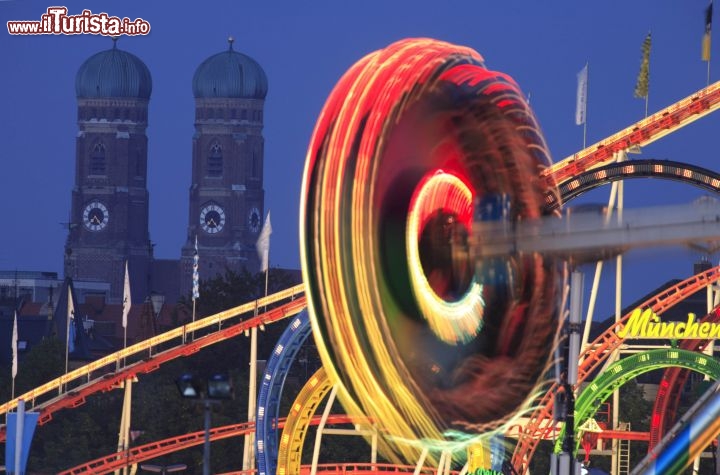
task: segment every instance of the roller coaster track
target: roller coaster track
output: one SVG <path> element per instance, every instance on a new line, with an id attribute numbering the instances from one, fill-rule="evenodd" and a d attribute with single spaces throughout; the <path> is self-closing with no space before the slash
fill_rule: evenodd
<path id="1" fill-rule="evenodd" d="M 280 337 L 267 363 L 257 399 L 255 440 L 257 457 L 256 458 L 258 475 L 275 474 L 278 456 L 278 430 L 276 421 L 280 419 L 280 403 L 285 380 L 299 350 L 310 335 L 312 330 L 307 309 L 294 317 Z"/>
<path id="2" fill-rule="evenodd" d="M 545 197 L 547 211 L 554 210 L 564 203 L 592 189 L 615 181 L 636 178 L 654 178 L 680 181 L 716 193 L 720 193 L 720 174 L 707 169 L 689 164 L 669 160 L 641 159 L 613 163 L 587 171 L 569 179 L 558 185 L 560 200 L 557 193 L 548 193 Z"/>
<path id="3" fill-rule="evenodd" d="M 590 417 L 596 413 L 598 409 L 620 386 L 644 373 L 664 367 L 675 367 L 698 372 L 714 380 L 720 379 L 720 363 L 713 357 L 685 349 L 670 348 L 645 351 L 616 361 L 585 387 L 577 398 L 575 404 L 574 430 L 577 434 L 581 426 Z M 556 439 L 556 452 L 560 452 L 565 432 L 565 426 Z M 580 445 L 580 438 L 576 438 L 574 451 L 577 451 Z"/>
<path id="4" fill-rule="evenodd" d="M 689 375 L 689 371 L 685 369 L 676 367 L 670 367 L 665 370 L 660 383 L 652 412 L 649 435 L 650 435 L 648 453 L 659 443 L 666 431 L 670 428 L 670 424 L 675 421 L 682 390 Z M 683 340 L 679 346 L 680 349 L 698 352 L 703 350 L 711 340 L 696 339 L 698 340 Z M 720 307 L 716 307 L 712 312 L 699 321 L 703 322 L 716 323 L 720 321 Z"/>
<path id="5" fill-rule="evenodd" d="M 290 413 L 286 420 L 286 425 L 283 430 L 279 448 L 276 466 L 277 470 L 268 475 L 293 475 L 299 471 L 302 457 L 302 450 L 296 450 L 303 447 L 308 428 L 318 406 L 328 393 L 332 390 L 333 384 L 329 379 L 324 367 L 320 367 L 308 381 L 298 394 L 291 408 Z"/>
<path id="6" fill-rule="evenodd" d="M 519 438 L 512 459 L 512 464 L 519 473 L 525 473 L 528 462 L 537 447 L 538 441 L 533 435 L 546 431 L 553 422 L 552 412 L 554 403 L 554 395 L 559 387 L 554 382 L 538 403 L 538 407 L 529 418 L 525 428 L 524 436 Z M 691 277 L 663 291 L 639 305 L 638 308 L 650 308 L 655 314 L 660 315 L 679 302 L 705 287 L 720 280 L 720 267 L 714 267 Z M 609 328 L 592 343 L 581 357 L 578 369 L 578 385 L 583 382 L 605 361 L 609 358 L 613 351 L 618 349 L 625 340 L 615 333 L 629 320 L 632 311 Z"/>
<path id="7" fill-rule="evenodd" d="M 137 375 L 150 372 L 158 368 L 161 364 L 178 357 L 192 354 L 210 345 L 238 335 L 251 328 L 275 322 L 298 313 L 307 305 L 302 284 L 204 318 L 143 341 L 83 366 L 32 390 L 0 406 L 0 414 L 16 409 L 18 400 L 22 399 L 31 404 L 28 409 L 40 412 L 39 425 L 51 420 L 53 413 L 60 409 L 76 407 L 84 402 L 87 396 L 100 391 L 106 391 L 118 387 L 124 381 Z M 254 314 L 259 308 L 281 303 L 281 305 L 244 321 L 232 322 L 231 319 L 249 313 Z M 187 341 L 190 335 L 204 330 L 212 332 L 192 341 Z M 6 436 L 6 425 L 0 425 L 0 441 L 4 441 Z M 173 345 L 154 354 L 160 345 Z M 134 358 L 138 360 L 127 365 L 127 358 Z M 93 372 L 103 372 L 101 376 L 93 378 Z M 37 400 L 46 397 L 51 398 L 38 404 Z M 222 324 L 230 324 L 227 328 L 222 328 Z M 73 384 L 78 385 L 68 389 Z"/>
<path id="8" fill-rule="evenodd" d="M 205 431 L 198 431 L 153 442 L 131 448 L 125 452 L 115 452 L 58 473 L 61 475 L 96 474 L 108 473 L 129 465 L 145 462 L 166 454 L 196 446 L 204 442 Z M 215 441 L 250 434 L 255 430 L 255 424 L 251 422 L 244 422 L 210 429 L 209 436 L 211 441 Z M 332 415 L 327 418 L 327 424 L 347 424 L 352 422 L 347 415 Z M 317 425 L 321 420 L 319 416 L 312 419 L 311 425 Z M 279 427 L 284 427 L 286 421 L 283 419 L 277 422 Z"/>
<path id="9" fill-rule="evenodd" d="M 113 453 L 60 472 L 59 475 L 102 474 L 110 473 L 129 465 L 142 463 L 167 454 L 197 446 L 204 442 L 204 431 L 198 431 L 153 442 L 132 448 L 123 453 Z M 431 475 L 436 475 L 435 469 L 426 467 L 421 468 L 419 472 L 415 472 L 417 467 L 413 466 L 397 465 L 378 463 L 346 463 L 344 464 L 321 464 L 317 466 L 317 473 L 323 473 L 327 475 L 363 473 L 368 475 L 390 473 L 417 473 Z M 246 435 L 255 430 L 254 423 L 247 422 L 209 429 L 209 437 L 212 442 L 224 439 Z M 336 425 L 354 423 L 348 415 L 329 415 L 324 423 L 331 425 Z M 231 472 L 224 475 L 242 474 L 251 475 L 256 470 Z M 321 416 L 315 416 L 309 421 L 310 425 L 318 425 L 321 420 Z M 281 418 L 277 424 L 279 428 L 284 428 L 286 420 Z M 301 467 L 299 474 L 309 473 L 309 467 Z"/>
<path id="10" fill-rule="evenodd" d="M 645 146 L 720 108 L 720 81 L 710 85 L 658 112 L 560 161 L 543 171 L 543 176 L 551 180 L 555 183 L 560 183 L 613 159 L 613 153 L 624 151 L 635 146 Z"/>
<path id="11" fill-rule="evenodd" d="M 437 469 L 430 467 L 420 467 L 405 465 L 397 465 L 378 463 L 347 463 L 331 464 L 319 464 L 316 468 L 316 473 L 327 475 L 357 475 L 361 474 L 366 475 L 404 474 L 411 475 L 437 475 Z M 227 472 L 220 475 L 253 475 L 254 470 L 246 471 Z M 311 466 L 302 466 L 298 475 L 310 475 L 311 471 Z M 458 475 L 463 472 L 449 471 L 449 475 Z"/>

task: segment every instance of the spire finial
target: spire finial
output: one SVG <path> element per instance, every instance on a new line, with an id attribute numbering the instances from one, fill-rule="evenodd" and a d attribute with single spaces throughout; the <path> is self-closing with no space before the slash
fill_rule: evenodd
<path id="1" fill-rule="evenodd" d="M 119 38 L 119 36 L 112 36 L 111 38 L 113 42 L 113 49 L 117 49 L 117 42 Z"/>
<path id="2" fill-rule="evenodd" d="M 229 50 L 233 50 L 233 44 L 235 40 L 234 37 L 230 36 L 229 35 L 227 42 L 228 40 L 229 46 Z"/>

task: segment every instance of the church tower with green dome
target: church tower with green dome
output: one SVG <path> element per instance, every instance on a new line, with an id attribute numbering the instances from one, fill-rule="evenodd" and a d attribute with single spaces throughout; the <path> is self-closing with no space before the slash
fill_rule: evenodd
<path id="1" fill-rule="evenodd" d="M 204 280 L 225 272 L 226 268 L 235 271 L 245 268 L 252 272 L 258 271 L 259 263 L 255 247 L 264 219 L 263 163 L 264 139 L 262 134 L 264 101 L 268 90 L 267 77 L 261 66 L 252 58 L 235 50 L 230 37 L 228 49 L 209 57 L 196 68 L 192 82 L 192 88 L 195 100 L 195 131 L 192 142 L 192 179 L 189 192 L 189 216 L 187 240 L 181 251 L 182 284 L 181 292 L 184 296 L 190 293 L 193 257 L 196 236 L 200 255 L 200 278 Z"/>
<path id="2" fill-rule="evenodd" d="M 73 279 L 110 283 L 109 303 L 121 303 L 123 296 L 125 261 L 129 260 L 129 267 L 133 300 L 142 301 L 148 293 L 148 283 L 152 253 L 148 227 L 149 197 L 147 186 L 148 139 L 146 133 L 148 122 L 148 105 L 152 88 L 151 75 L 146 65 L 136 56 L 120 49 L 115 42 L 112 48 L 93 55 L 81 65 L 76 75 L 75 88 L 78 103 L 75 172 L 74 186 L 72 192 L 68 235 L 65 248 L 65 274 Z"/>

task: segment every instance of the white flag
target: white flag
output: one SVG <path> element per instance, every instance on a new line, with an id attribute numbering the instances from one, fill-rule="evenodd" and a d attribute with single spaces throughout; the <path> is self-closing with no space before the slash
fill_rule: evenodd
<path id="1" fill-rule="evenodd" d="M 197 234 L 195 238 L 195 243 L 193 259 L 192 287 L 192 300 L 194 301 L 199 298 L 199 258 L 198 245 Z"/>
<path id="2" fill-rule="evenodd" d="M 577 78 L 578 82 L 577 87 L 577 97 L 575 121 L 576 125 L 580 125 L 585 124 L 586 120 L 587 99 L 588 77 L 588 64 L 586 64 L 582 70 L 578 73 Z"/>
<path id="3" fill-rule="evenodd" d="M 268 269 L 270 238 L 272 232 L 272 228 L 270 218 L 270 211 L 268 211 L 266 219 L 256 244 L 256 248 L 261 262 L 260 271 L 263 272 Z"/>
<path id="4" fill-rule="evenodd" d="M 75 348 L 75 336 L 74 307 L 71 289 L 69 284 L 68 287 L 68 305 L 66 326 L 66 349 L 67 353 L 73 353 Z"/>
<path id="5" fill-rule="evenodd" d="M 12 348 L 12 376 L 13 380 L 17 375 L 18 365 L 18 341 L 17 318 L 17 312 L 15 312 L 14 317 L 13 329 L 11 342 Z"/>
<path id="6" fill-rule="evenodd" d="M 130 283 L 128 269 L 128 263 L 126 260 L 124 283 L 123 305 L 122 324 L 123 328 L 127 328 L 127 318 L 130 310 L 131 304 L 131 298 Z"/>

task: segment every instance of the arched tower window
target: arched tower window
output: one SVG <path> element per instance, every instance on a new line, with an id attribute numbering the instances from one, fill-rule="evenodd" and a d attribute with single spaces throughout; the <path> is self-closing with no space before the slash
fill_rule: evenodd
<path id="1" fill-rule="evenodd" d="M 97 143 L 93 148 L 90 156 L 90 160 L 89 175 L 106 175 L 106 161 L 105 146 L 101 143 Z"/>
<path id="2" fill-rule="evenodd" d="M 215 143 L 211 146 L 207 161 L 207 177 L 221 177 L 223 170 L 223 164 L 222 147 L 217 143 Z"/>

